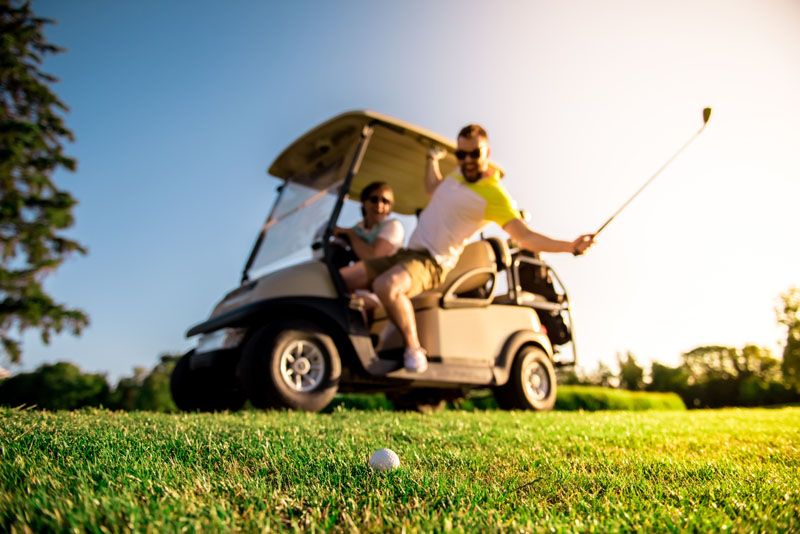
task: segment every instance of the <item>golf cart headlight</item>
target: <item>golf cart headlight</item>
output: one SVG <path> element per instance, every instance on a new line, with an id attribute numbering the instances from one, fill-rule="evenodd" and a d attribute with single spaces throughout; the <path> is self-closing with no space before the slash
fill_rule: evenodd
<path id="1" fill-rule="evenodd" d="M 224 328 L 210 333 L 201 335 L 195 349 L 195 354 L 199 354 L 212 351 L 233 348 L 239 345 L 244 335 L 245 329 L 229 328 Z"/>

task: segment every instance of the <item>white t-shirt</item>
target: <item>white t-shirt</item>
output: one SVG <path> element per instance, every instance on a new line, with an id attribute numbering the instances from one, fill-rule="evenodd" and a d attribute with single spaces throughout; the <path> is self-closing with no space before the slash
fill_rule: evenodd
<path id="1" fill-rule="evenodd" d="M 500 174 L 496 171 L 474 183 L 469 182 L 457 171 L 444 179 L 436 188 L 429 203 L 420 215 L 417 227 L 410 237 L 408 249 L 427 250 L 440 265 L 448 270 L 454 267 L 464 247 L 471 238 L 491 222 L 496 222 L 501 227 L 520 216 L 516 205 L 500 182 Z"/>
<path id="2" fill-rule="evenodd" d="M 357 224 L 355 228 L 357 234 L 371 246 L 378 237 L 387 241 L 394 247 L 395 251 L 399 249 L 403 246 L 404 236 L 404 228 L 398 219 L 388 218 L 378 225 L 370 229 L 365 228 L 362 221 Z"/>

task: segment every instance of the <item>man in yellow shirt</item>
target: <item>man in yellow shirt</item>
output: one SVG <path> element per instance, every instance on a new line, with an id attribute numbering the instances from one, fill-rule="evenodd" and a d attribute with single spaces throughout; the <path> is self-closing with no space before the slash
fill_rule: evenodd
<path id="1" fill-rule="evenodd" d="M 456 156 L 459 162 L 459 169 L 447 177 L 442 177 L 438 162 L 442 155 L 435 151 L 429 152 L 426 173 L 426 187 L 431 199 L 420 215 L 419 220 L 406 249 L 402 249 L 392 256 L 372 259 L 343 268 L 340 272 L 350 291 L 372 287 L 385 308 L 389 317 L 402 335 L 405 343 L 404 364 L 408 371 L 424 373 L 428 366 L 426 354 L 419 342 L 411 298 L 423 292 L 439 286 L 456 263 L 465 245 L 489 223 L 494 222 L 503 228 L 521 247 L 534 252 L 567 252 L 577 255 L 583 254 L 593 243 L 594 235 L 585 234 L 572 241 L 556 240 L 535 232 L 527 226 L 509 195 L 500 182 L 499 172 L 488 165 L 490 152 L 487 132 L 479 125 L 469 124 L 458 133 Z"/>

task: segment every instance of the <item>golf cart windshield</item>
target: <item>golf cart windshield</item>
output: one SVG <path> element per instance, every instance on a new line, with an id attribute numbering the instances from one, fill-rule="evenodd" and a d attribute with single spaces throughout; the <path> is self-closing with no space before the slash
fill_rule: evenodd
<path id="1" fill-rule="evenodd" d="M 319 189 L 291 181 L 280 186 L 277 200 L 269 217 L 263 228 L 263 238 L 258 245 L 254 258 L 249 270 L 249 277 L 253 278 L 274 270 L 312 258 L 312 244 L 320 240 L 337 200 L 341 181 L 336 180 L 335 168 L 319 177 L 317 184 L 323 186 Z"/>
<path id="2" fill-rule="evenodd" d="M 249 278 L 256 278 L 273 271 L 311 259 L 321 259 L 323 252 L 321 246 L 325 229 L 334 209 L 341 184 L 339 181 L 320 191 L 294 182 L 289 182 L 283 185 L 272 215 L 265 226 L 267 231 L 249 271 Z M 337 221 L 337 226 L 352 227 L 362 219 L 360 203 L 347 198 Z M 416 217 L 394 213 L 392 217 L 399 220 L 404 228 L 406 237 L 409 236 L 416 224 Z"/>

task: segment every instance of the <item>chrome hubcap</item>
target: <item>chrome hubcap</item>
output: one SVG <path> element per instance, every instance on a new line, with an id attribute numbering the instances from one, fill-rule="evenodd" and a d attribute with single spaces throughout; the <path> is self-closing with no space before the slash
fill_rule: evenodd
<path id="1" fill-rule="evenodd" d="M 283 351 L 280 357 L 280 373 L 283 380 L 288 387 L 295 391 L 302 392 L 308 392 L 317 388 L 323 380 L 325 369 L 325 361 L 322 351 L 313 343 L 303 340 L 297 340 L 290 343 Z"/>
<path id="2" fill-rule="evenodd" d="M 540 401 L 547 398 L 551 388 L 550 379 L 546 369 L 537 361 L 531 358 L 525 364 L 523 368 L 523 382 L 526 394 L 532 401 Z"/>

